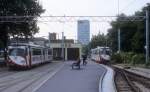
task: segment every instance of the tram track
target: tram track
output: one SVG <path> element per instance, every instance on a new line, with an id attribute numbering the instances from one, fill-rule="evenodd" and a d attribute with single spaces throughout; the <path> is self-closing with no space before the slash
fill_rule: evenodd
<path id="1" fill-rule="evenodd" d="M 148 78 L 144 78 L 146 77 L 133 73 L 132 73 L 123 69 L 117 68 L 118 67 L 113 67 L 113 68 L 115 71 L 116 72 L 115 77 L 115 83 L 117 90 L 117 92 L 150 92 L 147 90 L 150 90 L 150 79 Z M 143 88 L 140 87 L 142 86 Z"/>
<path id="2" fill-rule="evenodd" d="M 124 72 L 124 71 L 118 69 L 114 69 L 116 73 L 115 76 L 115 83 L 117 90 L 117 92 L 141 92 L 137 90 L 136 89 L 136 88 L 132 83 L 127 77 L 125 73 Z"/>
<path id="3" fill-rule="evenodd" d="M 44 72 L 46 73 L 39 73 L 28 76 L 18 79 L 12 82 L 13 83 L 7 82 L 7 84 L 2 86 L 2 87 L 6 87 L 0 90 L 2 92 L 4 91 L 5 92 L 5 90 L 13 88 L 15 86 L 17 86 L 24 83 L 25 84 L 26 84 L 24 87 L 20 88 L 18 92 L 21 92 L 26 88 L 31 85 L 35 82 L 37 81 L 42 77 L 44 76 L 42 75 L 45 75 L 49 72 Z M 27 84 L 25 83 L 23 82 L 27 82 Z M 1 89 L 1 85 L 0 87 Z M 29 84 L 30 84 L 30 85 L 29 86 Z M 12 85 L 13 85 L 13 86 L 12 87 Z M 7 92 L 7 91 L 6 90 L 6 92 Z"/>
<path id="4" fill-rule="evenodd" d="M 21 87 L 16 91 L 14 92 L 21 92 L 28 87 L 33 84 L 41 78 L 45 76 L 49 73 L 53 71 L 54 71 L 55 68 L 58 67 L 59 64 L 54 64 L 50 65 L 44 65 L 40 67 L 35 68 L 27 71 L 17 72 L 16 73 L 12 75 L 8 75 L 4 77 L 0 78 L 0 92 L 11 92 L 11 90 L 15 88 L 17 86 L 22 85 L 22 87 Z"/>
<path id="5" fill-rule="evenodd" d="M 131 80 L 141 84 L 145 86 L 145 87 L 150 89 L 150 78 L 147 78 L 143 76 L 133 73 L 126 71 L 126 72 L 128 76 Z"/>
<path id="6" fill-rule="evenodd" d="M 2 73 L 0 73 L 0 78 L 3 78 L 7 76 L 12 75 L 18 72 L 12 72 L 6 71 Z"/>

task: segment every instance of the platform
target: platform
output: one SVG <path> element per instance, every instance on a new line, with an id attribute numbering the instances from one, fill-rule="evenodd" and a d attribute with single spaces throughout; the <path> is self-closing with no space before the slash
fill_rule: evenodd
<path id="1" fill-rule="evenodd" d="M 85 66 L 81 65 L 81 69 L 79 71 L 78 69 L 72 70 L 71 66 L 72 62 L 65 62 L 65 63 L 64 67 L 51 78 L 46 82 L 39 88 L 34 92 L 99 92 L 99 85 L 101 77 L 103 77 L 104 72 L 106 72 L 106 69 L 98 64 L 97 64 L 93 62 L 87 62 L 89 63 Z"/>

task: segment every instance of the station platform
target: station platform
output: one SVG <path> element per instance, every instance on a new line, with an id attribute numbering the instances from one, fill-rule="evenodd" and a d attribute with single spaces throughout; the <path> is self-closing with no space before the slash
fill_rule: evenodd
<path id="1" fill-rule="evenodd" d="M 65 63 L 63 68 L 59 71 L 51 78 L 47 81 L 40 87 L 34 92 L 99 92 L 99 85 L 101 78 L 102 80 L 103 75 L 107 70 L 103 67 L 98 64 L 95 63 L 91 61 L 90 60 L 86 66 L 81 65 L 81 69 L 80 70 L 76 69 L 73 70 L 71 67 L 71 65 L 73 62 L 68 61 L 66 62 Z"/>
<path id="2" fill-rule="evenodd" d="M 145 77 L 148 78 L 150 78 L 150 69 L 146 68 L 136 67 L 130 66 L 127 68 L 126 69 L 126 65 L 122 65 L 121 63 L 121 65 L 119 64 L 117 65 L 113 65 L 116 67 L 127 70 L 127 71 L 132 72 Z"/>

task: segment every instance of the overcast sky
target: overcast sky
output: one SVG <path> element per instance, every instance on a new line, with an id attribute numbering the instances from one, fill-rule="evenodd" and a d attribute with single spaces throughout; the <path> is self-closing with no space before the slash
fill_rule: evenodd
<path id="1" fill-rule="evenodd" d="M 42 5 L 44 9 L 46 9 L 45 13 L 41 15 L 54 16 L 65 16 L 63 15 L 70 16 L 68 15 L 73 16 L 114 16 L 118 14 L 118 4 L 118 0 L 39 0 Z M 63 30 L 66 37 L 69 38 L 77 39 L 77 23 L 75 22 L 67 22 L 63 23 L 59 22 L 45 22 L 47 23 L 40 22 L 38 24 L 40 28 L 40 32 L 35 35 L 39 37 L 44 36 L 48 36 L 48 32 L 54 32 L 58 33 L 57 37 L 61 38 L 61 32 L 63 32 Z M 125 13 L 126 15 L 130 15 L 134 14 L 135 11 L 141 10 L 142 7 L 146 5 L 146 3 L 150 2 L 150 0 L 119 0 L 119 8 L 120 12 L 119 13 Z M 90 25 L 91 36 L 94 35 L 95 35 L 100 32 L 105 34 L 107 33 L 107 29 L 111 27 L 110 26 L 108 22 L 91 22 Z"/>

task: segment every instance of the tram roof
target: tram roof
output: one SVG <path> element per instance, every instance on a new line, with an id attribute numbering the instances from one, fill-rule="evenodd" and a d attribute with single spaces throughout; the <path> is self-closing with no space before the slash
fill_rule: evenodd
<path id="1" fill-rule="evenodd" d="M 39 47 L 43 47 L 44 49 L 44 46 L 37 45 L 33 43 L 12 43 L 8 46 L 28 46 Z"/>
<path id="2" fill-rule="evenodd" d="M 93 51 L 99 49 L 110 49 L 110 47 L 105 47 L 99 46 L 96 48 L 90 50 Z"/>
<path id="3" fill-rule="evenodd" d="M 111 47 L 104 47 L 98 46 L 97 48 L 101 49 L 106 48 L 104 49 L 109 49 Z"/>

